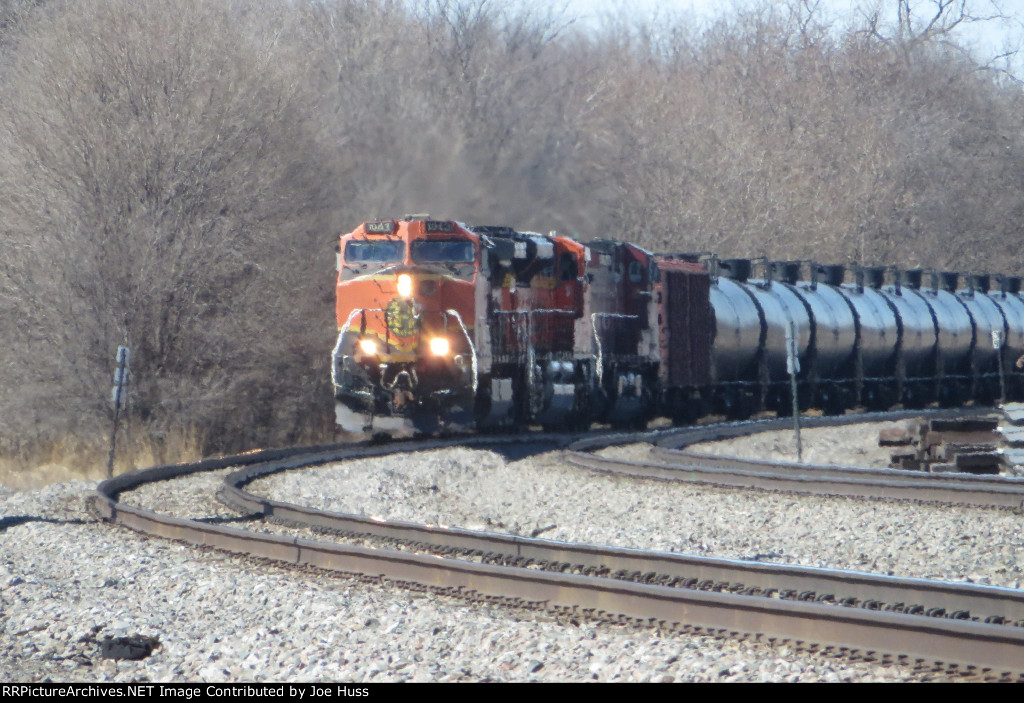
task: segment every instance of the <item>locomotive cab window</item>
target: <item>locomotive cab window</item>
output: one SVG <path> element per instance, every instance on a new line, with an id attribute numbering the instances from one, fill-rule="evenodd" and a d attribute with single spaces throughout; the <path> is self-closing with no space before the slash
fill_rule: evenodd
<path id="1" fill-rule="evenodd" d="M 411 248 L 412 260 L 416 263 L 450 263 L 457 264 L 475 262 L 475 253 L 474 246 L 472 241 L 460 239 L 447 240 L 425 239 L 412 242 Z"/>
<path id="2" fill-rule="evenodd" d="M 559 261 L 559 276 L 562 281 L 571 281 L 576 279 L 578 267 L 576 258 L 572 253 L 566 252 L 561 254 Z"/>
<path id="3" fill-rule="evenodd" d="M 404 245 L 403 241 L 381 240 L 351 240 L 346 245 L 344 255 L 345 263 L 350 264 L 381 263 L 401 263 L 404 259 Z"/>

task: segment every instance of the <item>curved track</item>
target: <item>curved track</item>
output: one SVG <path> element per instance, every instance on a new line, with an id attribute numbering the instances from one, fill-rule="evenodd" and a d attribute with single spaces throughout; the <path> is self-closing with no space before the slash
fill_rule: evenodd
<path id="1" fill-rule="evenodd" d="M 600 439 L 579 441 L 566 460 L 583 468 L 620 475 L 727 486 L 853 497 L 924 501 L 966 505 L 1002 507 L 1024 510 L 1024 478 L 882 469 L 829 465 L 799 464 L 713 455 L 686 450 L 689 445 L 744 436 L 757 432 L 791 429 L 792 420 L 767 420 L 754 423 L 729 423 L 660 432 L 649 438 L 652 447 L 649 460 L 640 462 L 601 458 L 586 452 L 605 446 Z M 879 413 L 801 419 L 805 428 L 828 427 L 867 422 L 878 422 L 923 416 L 922 411 L 901 411 L 896 413 Z M 963 409 L 927 412 L 929 417 L 961 417 L 972 413 Z"/>
<path id="2" fill-rule="evenodd" d="M 100 485 L 92 503 L 101 516 L 147 533 L 293 563 L 398 580 L 417 588 L 432 587 L 474 598 L 493 599 L 570 616 L 574 613 L 639 620 L 668 628 L 788 640 L 812 649 L 823 648 L 875 659 L 900 659 L 993 678 L 1020 678 L 1024 669 L 1024 628 L 998 624 L 1024 622 L 1024 598 L 1019 591 L 817 569 L 799 568 L 581 545 L 334 515 L 253 496 L 242 489 L 251 480 L 274 472 L 354 458 L 455 445 L 483 446 L 500 442 L 546 442 L 550 446 L 568 446 L 572 439 L 544 435 L 509 438 L 467 438 L 380 446 L 356 445 L 270 451 L 176 466 L 159 467 L 118 477 Z M 388 541 L 391 548 L 372 548 L 246 531 L 164 516 L 119 503 L 119 494 L 149 482 L 234 466 L 246 467 L 230 475 L 222 492 L 226 501 L 244 511 L 287 522 Z M 769 428 L 772 423 L 746 423 L 658 433 L 582 439 L 571 448 L 588 449 L 641 439 L 665 444 L 686 437 L 750 433 Z M 893 419 L 888 415 L 822 419 L 815 424 Z"/>

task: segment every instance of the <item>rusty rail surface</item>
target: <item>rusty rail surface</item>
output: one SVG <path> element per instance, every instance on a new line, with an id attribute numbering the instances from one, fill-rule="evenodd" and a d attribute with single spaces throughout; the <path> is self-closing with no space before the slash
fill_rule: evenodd
<path id="1" fill-rule="evenodd" d="M 192 473 L 242 465 L 263 473 L 353 458 L 456 445 L 483 446 L 508 439 L 464 438 L 382 446 L 357 445 L 277 450 L 133 472 L 101 483 L 91 501 L 94 510 L 103 518 L 146 533 L 289 563 L 384 578 L 457 593 L 474 598 L 493 598 L 559 613 L 638 620 L 666 627 L 788 640 L 798 645 L 859 653 L 868 657 L 942 663 L 950 671 L 984 672 L 995 678 L 1024 678 L 1024 628 L 825 605 L 810 602 L 678 588 L 606 578 L 490 564 L 384 549 L 377 549 L 256 533 L 165 516 L 118 502 L 120 493 L 152 481 L 165 480 Z M 619 441 L 636 441 L 638 435 L 623 435 Z M 518 441 L 538 441 L 540 437 L 519 437 Z"/>
<path id="2" fill-rule="evenodd" d="M 629 461 L 597 457 L 588 452 L 607 446 L 601 438 L 584 440 L 576 444 L 566 458 L 569 463 L 587 469 L 619 475 L 725 486 L 786 491 L 811 494 L 886 499 L 896 499 L 1024 509 L 1024 478 L 948 473 L 927 473 L 909 470 L 766 461 L 708 454 L 686 450 L 689 445 L 744 436 L 757 432 L 791 429 L 791 421 L 780 419 L 680 429 L 662 432 L 648 441 L 653 445 L 649 461 Z M 804 418 L 804 427 L 828 427 L 867 422 L 879 422 L 912 417 L 961 417 L 979 412 L 979 410 L 909 411 L 828 417 Z"/>
<path id="3" fill-rule="evenodd" d="M 257 466 L 236 471 L 226 477 L 219 497 L 228 505 L 243 514 L 258 515 L 279 522 L 354 536 L 367 536 L 400 542 L 421 551 L 479 556 L 491 562 L 505 560 L 520 565 L 701 589 L 751 594 L 789 594 L 791 598 L 878 609 L 900 603 L 900 611 L 987 621 L 1024 625 L 1024 591 L 972 584 L 895 577 L 833 569 L 817 568 L 573 543 L 401 521 L 394 521 L 320 510 L 257 496 L 243 489 L 248 483 L 274 472 Z"/>

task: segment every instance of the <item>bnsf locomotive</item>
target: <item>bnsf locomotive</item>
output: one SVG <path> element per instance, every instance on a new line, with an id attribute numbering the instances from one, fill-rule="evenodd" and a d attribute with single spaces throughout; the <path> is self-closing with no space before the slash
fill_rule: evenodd
<path id="1" fill-rule="evenodd" d="M 1020 278 L 976 275 L 821 265 L 812 262 L 731 260 L 683 255 L 655 255 L 624 241 L 599 240 L 583 245 L 569 238 L 497 227 L 467 227 L 452 221 L 410 215 L 403 219 L 366 222 L 340 239 L 336 305 L 338 337 L 332 358 L 338 424 L 348 431 L 428 432 L 461 427 L 494 428 L 534 425 L 579 428 L 596 421 L 636 427 L 661 414 L 681 424 L 713 412 L 741 419 L 761 410 L 792 411 L 794 376 L 798 406 L 836 413 L 852 407 L 950 405 L 1024 396 L 1024 377 L 1013 365 L 1024 346 L 1024 308 Z"/>

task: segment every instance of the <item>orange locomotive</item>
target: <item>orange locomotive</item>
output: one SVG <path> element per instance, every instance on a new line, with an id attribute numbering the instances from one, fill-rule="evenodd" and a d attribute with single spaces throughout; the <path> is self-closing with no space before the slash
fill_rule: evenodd
<path id="1" fill-rule="evenodd" d="M 439 420 L 445 424 L 462 425 L 471 423 L 477 387 L 476 356 L 474 346 L 475 302 L 480 244 L 479 236 L 452 221 L 410 217 L 404 220 L 387 220 L 364 223 L 340 239 L 336 305 L 338 332 L 333 369 L 338 424 L 347 431 L 361 431 L 371 428 L 387 431 L 417 430 L 434 431 Z"/>

